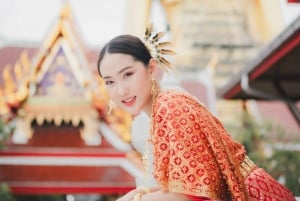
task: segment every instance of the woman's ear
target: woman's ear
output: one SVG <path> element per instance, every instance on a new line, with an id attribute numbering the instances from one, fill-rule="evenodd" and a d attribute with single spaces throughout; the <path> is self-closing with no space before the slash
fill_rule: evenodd
<path id="1" fill-rule="evenodd" d="M 153 58 L 152 57 L 149 61 L 149 69 L 151 74 L 153 74 L 155 72 L 157 63 L 155 59 Z"/>

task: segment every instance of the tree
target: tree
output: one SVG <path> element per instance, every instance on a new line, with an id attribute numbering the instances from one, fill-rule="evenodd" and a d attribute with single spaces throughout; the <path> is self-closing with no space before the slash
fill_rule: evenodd
<path id="1" fill-rule="evenodd" d="M 12 132 L 13 128 L 12 124 L 9 124 L 2 116 L 0 119 L 0 148 L 2 148 L 5 146 L 5 142 L 11 132 Z M 15 199 L 11 194 L 9 186 L 6 183 L 2 182 L 0 184 L 0 195 L 1 201 L 14 201 Z"/>
<path id="2" fill-rule="evenodd" d="M 0 116 L 0 148 L 3 148 L 5 145 L 5 143 L 7 139 L 12 132 L 14 128 L 14 126 L 12 122 L 13 121 L 9 121 L 3 117 Z"/>
<path id="3" fill-rule="evenodd" d="M 263 168 L 272 176 L 277 179 L 284 178 L 284 185 L 292 191 L 296 196 L 300 196 L 300 151 L 291 150 L 287 149 L 277 149 L 273 148 L 271 153 L 267 154 L 265 149 L 266 145 L 273 145 L 277 142 L 272 141 L 270 137 L 265 137 L 271 135 L 275 135 L 280 136 L 284 134 L 284 129 L 275 124 L 271 122 L 257 122 L 255 118 L 246 111 L 244 111 L 241 116 L 241 124 L 229 125 L 224 125 L 230 132 L 236 140 L 240 142 L 244 145 L 248 155 L 258 166 Z"/>
<path id="4" fill-rule="evenodd" d="M 5 183 L 1 182 L 3 183 L 0 183 L 0 195 L 1 201 L 15 201 L 15 199 L 11 194 L 9 186 Z"/>

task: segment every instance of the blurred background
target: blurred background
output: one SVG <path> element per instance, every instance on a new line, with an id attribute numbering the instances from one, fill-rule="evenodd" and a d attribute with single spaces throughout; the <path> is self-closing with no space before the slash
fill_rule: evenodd
<path id="1" fill-rule="evenodd" d="M 296 0 L 100 0 L 53 0 L 49 1 L 27 0 L 0 0 L 0 145 L 0 200 L 33 201 L 37 200 L 96 201 L 112 200 L 135 187 L 136 178 L 143 175 L 141 168 L 139 155 L 134 154 L 130 143 L 132 135 L 147 131 L 148 119 L 141 119 L 137 125 L 134 118 L 119 108 L 114 108 L 112 114 L 108 115 L 108 97 L 96 67 L 98 53 L 102 46 L 114 36 L 122 34 L 132 34 L 142 38 L 146 27 L 150 21 L 154 23 L 154 31 L 165 31 L 164 39 L 172 41 L 176 55 L 169 58 L 174 66 L 172 73 L 162 75 L 161 84 L 165 87 L 177 87 L 190 92 L 221 120 L 234 138 L 244 144 L 251 158 L 282 183 L 292 190 L 296 196 L 300 196 L 300 14 L 300 1 Z"/>

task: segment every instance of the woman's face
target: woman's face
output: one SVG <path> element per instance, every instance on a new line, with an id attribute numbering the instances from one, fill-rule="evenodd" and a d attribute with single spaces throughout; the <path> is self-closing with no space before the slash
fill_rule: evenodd
<path id="1" fill-rule="evenodd" d="M 151 104 L 151 88 L 152 84 L 151 80 L 151 76 L 153 69 L 150 64 L 148 68 L 141 62 L 135 60 L 131 55 L 116 53 L 106 53 L 100 64 L 100 71 L 106 85 L 109 95 L 113 102 L 133 115 L 139 114 L 140 112 Z"/>

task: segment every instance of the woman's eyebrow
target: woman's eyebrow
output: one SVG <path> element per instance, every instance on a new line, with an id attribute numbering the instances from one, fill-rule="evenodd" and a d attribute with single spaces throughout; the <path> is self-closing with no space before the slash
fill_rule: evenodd
<path id="1" fill-rule="evenodd" d="M 118 72 L 118 74 L 120 74 L 128 69 L 132 68 L 132 66 L 129 66 L 125 67 Z"/>
<path id="2" fill-rule="evenodd" d="M 125 67 L 118 72 L 118 74 L 120 74 L 127 70 L 128 69 L 132 68 L 132 66 L 127 66 Z M 113 76 L 103 76 L 103 79 L 109 79 Z"/>

